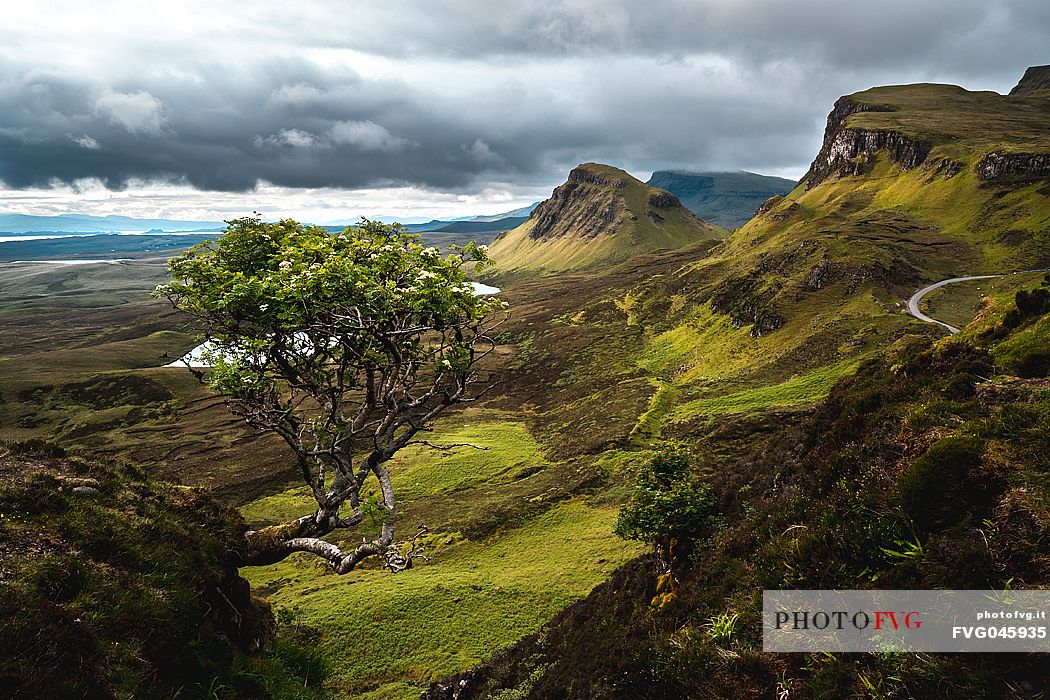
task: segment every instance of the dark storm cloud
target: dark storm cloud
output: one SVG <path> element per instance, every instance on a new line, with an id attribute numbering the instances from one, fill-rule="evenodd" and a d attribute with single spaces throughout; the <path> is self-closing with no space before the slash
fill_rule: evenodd
<path id="1" fill-rule="evenodd" d="M 51 46 L 14 26 L 8 50 L 0 55 L 0 182 L 17 189 L 95 177 L 116 190 L 140 180 L 171 180 L 202 189 L 245 191 L 260 181 L 286 186 L 357 188 L 407 184 L 448 191 L 470 191 L 491 182 L 544 186 L 560 179 L 566 167 L 584 160 L 603 160 L 637 171 L 668 167 L 732 167 L 799 172 L 816 150 L 824 117 L 836 96 L 880 84 L 925 80 L 958 82 L 969 87 L 1007 89 L 1028 64 L 1049 62 L 1050 10 L 1045 2 L 954 0 L 859 2 L 690 1 L 634 2 L 583 0 L 516 3 L 510 8 L 476 0 L 435 4 L 307 3 L 293 11 L 284 2 L 255 2 L 250 15 L 242 4 L 201 4 L 210 14 L 173 27 L 171 17 L 128 17 L 117 11 L 96 18 L 98 37 L 87 31 L 80 47 L 74 26 Z M 63 61 L 56 45 L 65 35 L 75 37 Z M 381 62 L 355 71 L 355 62 Z"/>
<path id="2" fill-rule="evenodd" d="M 247 74 L 204 73 L 186 81 L 155 81 L 103 89 L 73 85 L 53 76 L 31 74 L 5 85 L 0 93 L 0 179 L 14 187 L 39 186 L 53 179 L 98 178 L 115 188 L 137 178 L 181 179 L 201 189 L 245 190 L 261 180 L 284 185 L 312 187 L 330 185 L 357 187 L 386 183 L 419 182 L 447 189 L 462 186 L 497 161 L 478 152 L 476 130 L 442 115 L 380 83 L 365 84 L 353 75 L 325 76 L 308 64 L 273 65 Z"/>
<path id="3" fill-rule="evenodd" d="M 830 68 L 870 68 L 883 65 L 924 64 L 943 69 L 965 64 L 970 70 L 997 72 L 1003 66 L 1045 51 L 1050 27 L 1050 6 L 1042 0 L 799 0 L 660 0 L 652 3 L 627 0 L 566 0 L 562 2 L 527 0 L 500 7 L 497 12 L 488 0 L 459 0 L 439 13 L 414 12 L 399 5 L 367 13 L 363 20 L 365 31 L 326 36 L 333 44 L 422 55 L 441 54 L 469 58 L 508 54 L 571 55 L 608 52 L 674 56 L 706 51 L 733 56 L 744 62 L 762 62 L 790 57 L 824 59 Z M 395 43 L 384 40 L 393 33 L 399 38 Z M 983 61 L 994 52 L 995 62 Z"/>

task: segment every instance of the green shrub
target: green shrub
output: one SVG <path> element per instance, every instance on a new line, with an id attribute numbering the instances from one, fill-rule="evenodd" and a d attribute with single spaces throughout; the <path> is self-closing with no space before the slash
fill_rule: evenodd
<path id="1" fill-rule="evenodd" d="M 714 643 L 727 649 L 738 629 L 739 617 L 737 613 L 726 612 L 712 617 L 709 620 L 704 626 L 708 636 Z"/>
<path id="2" fill-rule="evenodd" d="M 1037 288 L 1030 290 L 1020 290 L 1015 295 L 1015 308 L 1010 310 L 1004 318 L 1004 325 L 1010 328 L 1017 327 L 1027 319 L 1041 315 L 1050 311 L 1050 290 L 1043 288 Z"/>
<path id="3" fill-rule="evenodd" d="M 1043 351 L 1035 350 L 1027 353 L 1019 357 L 1015 362 L 1015 369 L 1017 376 L 1024 378 L 1039 378 L 1048 376 L 1050 373 L 1050 351 Z"/>
<path id="4" fill-rule="evenodd" d="M 689 455 L 683 451 L 669 450 L 656 455 L 639 469 L 636 484 L 627 503 L 621 507 L 614 529 L 620 537 L 642 541 L 657 542 L 670 539 L 695 540 L 712 524 L 716 509 L 710 486 L 691 476 Z"/>
<path id="5" fill-rule="evenodd" d="M 919 528 L 925 531 L 957 522 L 964 517 L 969 500 L 965 496 L 965 491 L 969 488 L 968 479 L 972 468 L 980 464 L 984 444 L 975 437 L 948 437 L 936 443 L 906 471 L 900 483 L 900 490 L 903 508 Z"/>

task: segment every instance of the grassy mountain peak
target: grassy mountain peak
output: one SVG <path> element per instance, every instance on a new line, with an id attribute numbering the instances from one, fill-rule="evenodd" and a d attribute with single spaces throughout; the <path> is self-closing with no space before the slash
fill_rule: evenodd
<path id="1" fill-rule="evenodd" d="M 622 170 L 608 165 L 585 163 L 573 169 L 564 184 L 555 189 L 551 197 L 541 203 L 524 223 L 497 239 L 491 250 L 499 271 L 518 270 L 557 270 L 593 267 L 621 262 L 638 253 L 677 248 L 701 241 L 723 238 L 725 231 L 696 217 L 671 193 L 649 186 Z"/>

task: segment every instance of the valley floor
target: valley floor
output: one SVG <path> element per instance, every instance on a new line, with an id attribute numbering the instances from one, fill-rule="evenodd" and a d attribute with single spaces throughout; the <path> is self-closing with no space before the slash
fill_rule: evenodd
<path id="1" fill-rule="evenodd" d="M 637 306 L 638 285 L 666 284 L 695 251 L 654 256 L 612 278 L 589 273 L 511 282 L 505 293 L 514 311 L 503 333 L 496 367 L 505 379 L 504 392 L 483 406 L 449 414 L 436 427 L 435 442 L 472 442 L 488 449 L 439 453 L 416 447 L 399 455 L 393 470 L 401 506 L 399 536 L 408 537 L 423 523 L 431 530 L 424 542 L 430 561 L 398 575 L 366 569 L 342 577 L 327 572 L 316 559 L 301 557 L 241 572 L 283 614 L 320 632 L 319 645 L 331 668 L 326 686 L 339 696 L 412 699 L 432 681 L 466 670 L 540 628 L 558 612 L 584 596 L 645 548 L 613 537 L 611 528 L 635 463 L 666 438 L 713 446 L 713 465 L 729 463 L 743 446 L 711 435 L 739 430 L 742 438 L 803 414 L 876 350 L 907 334 L 930 337 L 938 331 L 890 311 L 893 302 L 866 296 L 832 313 L 814 312 L 770 338 L 753 338 L 704 306 L 677 320 Z M 159 367 L 197 342 L 171 310 L 146 295 L 165 275 L 159 264 L 28 269 L 0 275 L 0 438 L 52 437 L 82 454 L 127 460 L 147 467 L 157 477 L 209 488 L 239 507 L 248 523 L 269 524 L 308 513 L 310 500 L 288 469 L 289 458 L 279 440 L 254 435 L 184 370 Z M 972 316 L 981 291 L 957 284 L 927 297 L 929 314 L 961 323 Z M 988 285 L 1002 293 L 1035 279 L 1010 277 Z M 688 290 L 662 300 L 673 312 L 686 306 Z"/>

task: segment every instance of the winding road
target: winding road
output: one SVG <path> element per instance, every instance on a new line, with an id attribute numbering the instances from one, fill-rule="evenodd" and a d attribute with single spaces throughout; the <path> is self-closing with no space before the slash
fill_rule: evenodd
<path id="1" fill-rule="evenodd" d="M 930 317 L 921 312 L 919 305 L 922 298 L 933 290 L 950 284 L 977 280 L 998 278 L 1006 275 L 983 275 L 981 276 L 968 276 L 953 278 L 941 281 L 923 288 L 914 293 L 907 302 L 907 310 L 910 315 L 921 321 L 937 324 L 946 328 L 950 333 L 955 334 L 959 332 L 959 329 L 946 323 Z"/>
<path id="2" fill-rule="evenodd" d="M 930 317 L 920 311 L 919 304 L 922 298 L 930 292 L 943 286 L 955 283 L 977 280 L 1007 277 L 1007 274 L 991 274 L 993 275 L 965 276 L 943 280 L 923 288 L 914 293 L 907 302 L 907 312 L 918 320 L 943 326 L 953 334 L 959 333 L 959 329 L 946 323 Z M 1008 274 L 1014 275 L 1032 273 L 1043 273 L 1050 272 L 1050 268 L 1039 268 L 1016 271 Z"/>

